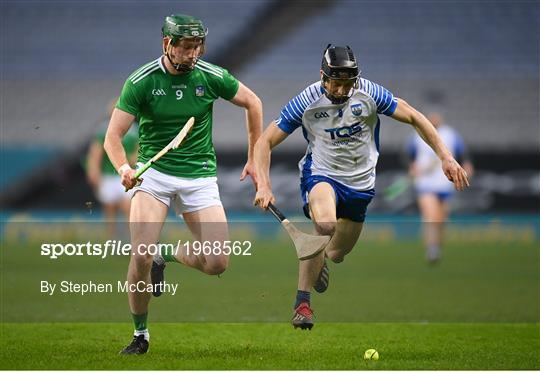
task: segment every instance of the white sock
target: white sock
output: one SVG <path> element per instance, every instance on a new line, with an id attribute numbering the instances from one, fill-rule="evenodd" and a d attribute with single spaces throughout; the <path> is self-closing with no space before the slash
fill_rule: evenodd
<path id="1" fill-rule="evenodd" d="M 134 336 L 144 335 L 145 340 L 148 341 L 150 340 L 150 335 L 148 329 L 143 329 L 145 330 L 135 330 L 134 332 Z"/>
<path id="2" fill-rule="evenodd" d="M 435 261 L 439 260 L 441 255 L 439 246 L 435 245 L 431 245 L 433 246 L 429 246 L 427 252 L 427 259 L 430 261 Z"/>
<path id="3" fill-rule="evenodd" d="M 163 257 L 160 253 L 156 253 L 153 257 L 153 260 L 156 264 L 161 265 L 165 264 L 165 261 Z"/>

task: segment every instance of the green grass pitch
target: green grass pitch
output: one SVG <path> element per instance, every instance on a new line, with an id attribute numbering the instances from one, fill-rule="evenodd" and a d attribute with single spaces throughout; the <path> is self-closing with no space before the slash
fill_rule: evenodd
<path id="1" fill-rule="evenodd" d="M 1 347 L 4 357 L 2 369 L 253 369 L 385 369 L 538 369 L 540 361 L 537 351 L 540 347 L 538 325 L 524 324 L 447 324 L 325 323 L 317 324 L 313 331 L 295 331 L 287 324 L 239 323 L 192 323 L 180 324 L 160 323 L 153 326 L 150 352 L 143 356 L 121 356 L 116 354 L 126 342 L 131 329 L 129 324 L 46 324 L 4 324 Z M 381 356 L 378 361 L 363 361 L 363 352 L 369 348 L 376 348 Z"/>
<path id="2" fill-rule="evenodd" d="M 446 247 L 441 264 L 431 267 L 425 263 L 421 244 L 413 241 L 390 241 L 371 239 L 367 229 L 365 237 L 342 264 L 330 264 L 331 284 L 327 294 L 311 296 L 317 323 L 312 331 L 293 330 L 289 323 L 296 286 L 297 264 L 293 248 L 286 239 L 266 239 L 254 243 L 253 255 L 249 257 L 233 257 L 228 271 L 219 278 L 206 276 L 185 267 L 170 265 L 166 271 L 166 279 L 180 284 L 179 294 L 152 300 L 149 317 L 151 337 L 150 351 L 146 356 L 125 357 L 117 352 L 130 341 L 132 328 L 125 294 L 92 294 L 84 296 L 69 294 L 50 296 L 39 293 L 39 280 L 109 281 L 124 280 L 127 266 L 127 258 L 72 257 L 53 260 L 40 256 L 36 246 L 9 243 L 2 246 L 1 314 L 0 369 L 344 369 L 540 369 L 540 289 L 539 250 L 537 241 L 492 241 L 450 242 Z M 370 348 L 378 349 L 380 361 L 363 361 L 363 352 Z"/>

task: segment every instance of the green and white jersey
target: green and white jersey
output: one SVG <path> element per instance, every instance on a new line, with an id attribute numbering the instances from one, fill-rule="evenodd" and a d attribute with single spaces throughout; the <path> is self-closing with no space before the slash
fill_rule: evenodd
<path id="1" fill-rule="evenodd" d="M 212 122 L 213 102 L 220 97 L 230 101 L 238 92 L 239 82 L 225 69 L 201 60 L 197 62 L 194 70 L 187 74 L 173 75 L 167 72 L 161 57 L 137 69 L 126 81 L 116 107 L 135 116 L 139 124 L 139 146 L 138 161 L 147 162 L 173 139 L 191 116 L 195 117 L 195 124 L 179 148 L 169 152 L 156 162 L 152 167 L 163 173 L 186 178 L 195 178 L 216 176 L 216 156 L 212 141 Z"/>

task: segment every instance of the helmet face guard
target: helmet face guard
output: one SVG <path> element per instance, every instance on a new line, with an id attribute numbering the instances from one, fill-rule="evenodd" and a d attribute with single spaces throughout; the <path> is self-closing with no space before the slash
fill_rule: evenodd
<path id="1" fill-rule="evenodd" d="M 349 46 L 345 47 L 333 46 L 330 43 L 324 51 L 321 67 L 322 75 L 322 86 L 326 96 L 333 104 L 343 104 L 352 96 L 354 89 L 358 89 L 358 80 L 360 72 L 353 51 Z M 347 88 L 345 94 L 336 94 L 333 88 L 334 83 Z"/>
<path id="2" fill-rule="evenodd" d="M 349 78 L 343 79 L 334 79 L 330 78 L 323 74 L 322 82 L 322 86 L 326 97 L 334 104 L 342 104 L 346 102 L 353 95 L 354 89 L 358 88 L 358 80 Z M 334 93 L 336 90 L 335 86 L 339 86 L 344 87 L 345 93 L 342 94 Z"/>
<path id="3" fill-rule="evenodd" d="M 169 61 L 178 72 L 188 72 L 194 69 L 189 65 L 178 63 L 173 63 L 169 51 L 170 47 L 178 44 L 182 39 L 201 39 L 202 46 L 202 50 L 199 56 L 204 53 L 204 47 L 205 39 L 208 33 L 208 30 L 201 21 L 191 16 L 179 14 L 177 15 L 173 15 L 166 17 L 162 30 L 162 36 L 170 39 L 169 44 L 164 49 L 164 53 L 167 57 Z"/>

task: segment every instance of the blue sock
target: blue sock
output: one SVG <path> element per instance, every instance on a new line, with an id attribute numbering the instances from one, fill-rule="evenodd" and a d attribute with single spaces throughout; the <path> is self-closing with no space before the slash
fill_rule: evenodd
<path id="1" fill-rule="evenodd" d="M 298 290 L 297 292 L 295 305 L 294 307 L 295 309 L 303 302 L 307 302 L 309 306 L 310 304 L 310 292 L 306 291 Z"/>

